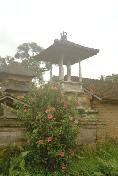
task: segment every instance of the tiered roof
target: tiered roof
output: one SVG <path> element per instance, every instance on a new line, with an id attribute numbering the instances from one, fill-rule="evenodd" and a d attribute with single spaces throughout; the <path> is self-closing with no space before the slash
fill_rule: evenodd
<path id="1" fill-rule="evenodd" d="M 22 64 L 17 62 L 15 62 L 11 64 L 5 66 L 0 69 L 0 75 L 5 74 L 22 75 L 20 76 L 34 77 L 34 75 L 32 71 Z"/>
<path id="2" fill-rule="evenodd" d="M 53 44 L 46 49 L 44 50 L 39 54 L 35 56 L 34 57 L 39 60 L 43 61 L 50 62 L 53 64 L 58 64 L 61 56 L 64 56 L 63 60 L 63 64 L 66 65 L 67 65 L 68 60 L 70 60 L 71 65 L 88 58 L 93 56 L 97 54 L 100 51 L 97 49 L 95 49 L 82 46 L 78 44 L 76 44 L 67 40 L 66 36 L 62 36 L 61 40 L 55 39 Z"/>
<path id="3" fill-rule="evenodd" d="M 118 83 L 109 81 L 102 80 L 92 79 L 87 78 L 83 78 L 82 80 L 83 84 L 83 88 L 86 89 L 84 90 L 90 92 L 91 94 L 96 96 L 97 97 L 99 98 L 97 99 L 106 100 L 111 100 L 118 101 Z M 74 76 L 72 78 L 73 81 L 79 81 L 79 78 Z"/>
<path id="4" fill-rule="evenodd" d="M 83 87 L 85 88 L 91 92 L 95 95 L 96 95 L 102 99 L 103 100 L 117 100 L 118 102 L 118 83 L 113 82 L 109 81 L 100 80 L 88 79 L 83 79 Z"/>

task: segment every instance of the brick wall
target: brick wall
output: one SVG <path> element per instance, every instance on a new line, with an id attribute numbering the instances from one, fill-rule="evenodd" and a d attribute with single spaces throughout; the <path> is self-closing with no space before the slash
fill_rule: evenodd
<path id="1" fill-rule="evenodd" d="M 95 103 L 94 101 L 94 108 L 96 108 L 98 110 L 100 118 L 104 121 L 105 125 L 105 129 L 106 137 L 109 138 L 114 138 L 114 139 L 118 138 L 118 104 L 108 103 L 102 102 L 104 103 L 97 102 Z"/>

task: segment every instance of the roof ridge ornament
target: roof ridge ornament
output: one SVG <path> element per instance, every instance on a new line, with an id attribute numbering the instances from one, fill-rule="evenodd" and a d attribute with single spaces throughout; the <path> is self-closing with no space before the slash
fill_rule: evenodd
<path id="1" fill-rule="evenodd" d="M 64 32 L 60 33 L 61 36 L 61 40 L 65 40 L 63 41 L 67 40 L 67 32 L 62 31 Z"/>

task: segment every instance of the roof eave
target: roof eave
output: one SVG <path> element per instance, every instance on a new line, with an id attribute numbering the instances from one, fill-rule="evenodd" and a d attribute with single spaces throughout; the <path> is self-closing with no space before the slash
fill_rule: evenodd
<path id="1" fill-rule="evenodd" d="M 67 61 L 69 58 L 70 57 L 71 63 L 72 65 L 78 62 L 79 61 L 81 61 L 94 56 L 98 54 L 99 53 L 99 49 L 90 49 L 88 52 L 87 49 L 85 53 L 83 53 L 79 54 L 79 53 L 72 56 L 70 56 L 66 54 L 61 53 L 60 51 L 60 54 L 58 50 L 57 52 L 57 48 L 54 52 L 50 50 L 52 50 L 52 46 L 54 45 L 51 45 L 51 46 L 43 51 L 39 54 L 33 57 L 36 59 L 40 61 L 49 62 L 51 62 L 53 64 L 58 64 L 59 58 L 59 54 L 61 57 L 61 54 L 65 56 L 65 60 L 64 65 L 67 65 Z"/>

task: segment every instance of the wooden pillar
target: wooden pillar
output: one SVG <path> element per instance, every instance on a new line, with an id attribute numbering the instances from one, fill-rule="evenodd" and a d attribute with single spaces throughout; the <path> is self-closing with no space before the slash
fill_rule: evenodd
<path id="1" fill-rule="evenodd" d="M 67 66 L 67 81 L 71 81 L 71 64 L 69 60 L 68 59 Z"/>
<path id="2" fill-rule="evenodd" d="M 3 105 L 4 109 L 4 116 L 6 119 L 7 115 L 7 103 L 5 99 L 4 106 Z"/>
<path id="3" fill-rule="evenodd" d="M 64 72 L 63 63 L 63 59 L 64 57 L 62 55 L 59 61 L 59 80 L 64 80 Z"/>
<path id="4" fill-rule="evenodd" d="M 81 66 L 81 62 L 79 60 L 79 81 L 82 82 L 82 77 Z"/>
<path id="5" fill-rule="evenodd" d="M 52 81 L 52 65 L 51 63 L 50 70 L 50 81 Z"/>

